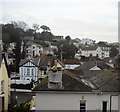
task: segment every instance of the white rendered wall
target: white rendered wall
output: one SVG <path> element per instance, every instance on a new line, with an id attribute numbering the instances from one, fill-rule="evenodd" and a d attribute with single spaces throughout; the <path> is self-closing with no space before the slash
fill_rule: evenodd
<path id="1" fill-rule="evenodd" d="M 110 95 L 103 95 L 87 94 L 49 94 L 43 93 L 41 94 L 36 94 L 36 110 L 79 110 L 80 108 L 80 101 L 82 98 L 82 96 L 84 96 L 84 100 L 86 100 L 86 109 L 89 110 L 102 110 L 102 101 L 106 101 L 108 102 L 107 104 L 107 108 L 109 111 L 109 105 Z M 118 98 L 119 97 L 115 96 L 111 99 L 113 99 L 112 104 L 112 110 L 118 110 Z"/>

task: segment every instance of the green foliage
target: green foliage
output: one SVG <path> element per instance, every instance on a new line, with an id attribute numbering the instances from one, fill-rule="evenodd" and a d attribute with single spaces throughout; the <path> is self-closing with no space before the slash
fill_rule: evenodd
<path id="1" fill-rule="evenodd" d="M 16 46 L 14 51 L 13 51 L 15 54 L 16 63 L 15 61 L 16 64 L 16 70 L 17 72 L 19 68 L 18 68 L 21 57 L 20 48 L 21 50 L 20 45 L 21 47 L 21 42 L 20 37 L 23 35 L 24 31 L 20 28 L 15 27 L 14 24 L 6 24 L 2 26 L 2 32 L 3 36 L 2 34 L 2 39 L 4 43 L 4 50 L 7 51 L 7 45 L 8 47 L 9 43 L 14 42 L 16 43 Z"/>
<path id="2" fill-rule="evenodd" d="M 70 43 L 66 40 L 61 40 L 63 41 L 60 41 L 56 44 L 58 44 L 58 51 L 55 51 L 55 54 L 59 55 L 58 56 L 59 59 L 61 57 L 61 53 L 62 53 L 63 59 L 74 59 L 75 54 L 77 51 L 78 50 L 76 46 L 72 43 Z"/>
<path id="3" fill-rule="evenodd" d="M 48 41 L 52 41 L 53 34 L 50 32 L 42 32 L 41 35 L 41 40 Z"/>
<path id="4" fill-rule="evenodd" d="M 71 37 L 70 36 L 66 36 L 65 38 L 69 43 L 71 39 Z"/>
<path id="5" fill-rule="evenodd" d="M 50 31 L 50 28 L 48 26 L 44 25 L 43 25 L 39 28 L 43 29 L 44 32 L 46 32 Z"/>
<path id="6" fill-rule="evenodd" d="M 117 46 L 111 46 L 110 53 L 110 57 L 114 57 L 118 55 L 119 51 L 118 52 Z"/>
<path id="7" fill-rule="evenodd" d="M 107 46 L 107 42 L 101 41 L 99 41 L 98 44 L 100 46 Z"/>
<path id="8" fill-rule="evenodd" d="M 30 108 L 30 104 L 25 104 L 24 103 L 20 104 L 19 106 L 17 106 L 10 111 L 12 112 L 28 112 Z"/>
<path id="9" fill-rule="evenodd" d="M 49 47 L 49 46 L 45 41 L 39 40 L 34 40 L 34 42 L 43 46 L 44 47 Z"/>

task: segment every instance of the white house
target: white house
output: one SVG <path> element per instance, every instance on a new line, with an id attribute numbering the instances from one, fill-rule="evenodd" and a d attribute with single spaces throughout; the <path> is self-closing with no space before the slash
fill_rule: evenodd
<path id="1" fill-rule="evenodd" d="M 47 77 L 39 84 L 32 90 L 35 92 L 36 92 L 36 101 L 35 110 L 37 111 L 41 111 L 41 110 L 46 112 L 50 110 L 68 110 L 68 111 L 72 110 L 80 112 L 84 112 L 89 110 L 92 112 L 94 111 L 101 112 L 101 111 L 106 112 L 109 110 L 113 110 L 117 111 L 118 109 L 118 92 L 117 87 L 115 89 L 115 85 L 117 86 L 118 80 L 116 83 L 117 77 L 117 75 L 116 74 L 113 79 L 113 75 L 111 80 L 104 82 L 104 85 L 100 84 L 101 85 L 96 85 L 95 80 L 94 82 L 90 80 L 83 77 L 79 78 L 77 77 L 71 72 L 70 71 L 61 69 L 61 73 L 57 73 L 57 71 L 53 71 L 53 75 L 51 75 Z M 49 84 L 54 84 L 50 86 L 49 85 Z M 101 81 L 101 79 L 97 79 L 100 81 Z M 54 77 L 58 77 L 54 79 Z"/>
<path id="2" fill-rule="evenodd" d="M 49 64 L 50 66 L 52 62 L 53 63 L 54 58 L 53 56 L 45 55 L 41 55 L 41 57 L 33 58 L 22 59 L 20 62 L 19 67 L 19 72 L 20 80 L 17 80 L 17 82 L 15 82 L 20 84 L 21 82 L 22 84 L 26 83 L 30 83 L 32 81 L 36 82 L 36 81 L 44 79 L 47 75 L 48 70 L 49 66 Z M 15 83 L 14 79 L 12 82 L 11 80 L 11 83 Z"/>
<path id="3" fill-rule="evenodd" d="M 37 58 L 29 59 L 22 59 L 19 65 L 19 72 L 20 80 L 29 80 L 31 83 L 32 80 L 37 81 L 38 79 L 39 67 L 40 59 L 38 56 Z"/>
<path id="4" fill-rule="evenodd" d="M 35 57 L 36 56 L 40 56 L 40 53 L 44 52 L 43 51 L 43 47 L 40 45 L 33 42 L 28 42 L 27 45 L 26 51 L 28 56 Z"/>
<path id="5" fill-rule="evenodd" d="M 95 40 L 94 40 L 87 38 L 82 38 L 82 40 L 80 40 L 80 44 L 88 45 L 92 45 L 95 44 Z"/>
<path id="6" fill-rule="evenodd" d="M 99 58 L 102 59 L 109 57 L 110 51 L 110 47 L 103 47 L 95 46 L 91 46 L 89 47 L 85 47 L 80 49 L 81 53 L 82 56 L 89 57 L 92 53 L 92 56 L 97 56 L 97 54 Z"/>

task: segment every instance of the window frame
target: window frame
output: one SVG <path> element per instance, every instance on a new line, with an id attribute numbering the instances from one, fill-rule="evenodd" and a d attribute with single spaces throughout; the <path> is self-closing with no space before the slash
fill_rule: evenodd
<path id="1" fill-rule="evenodd" d="M 80 100 L 80 112 L 86 112 L 86 100 Z"/>

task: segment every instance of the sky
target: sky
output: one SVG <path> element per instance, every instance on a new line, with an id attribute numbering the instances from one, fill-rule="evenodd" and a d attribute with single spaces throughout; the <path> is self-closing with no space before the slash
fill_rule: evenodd
<path id="1" fill-rule="evenodd" d="M 85 38 L 89 38 L 97 41 L 117 42 L 118 40 L 118 1 L 120 0 L 0 0 L 0 23 L 8 23 L 11 21 L 23 21 L 29 25 L 30 26 L 35 23 L 39 24 L 40 26 L 45 25 L 49 27 L 50 27 L 51 31 L 54 35 L 63 35 L 64 37 L 68 35 L 72 38 L 78 38 L 80 39 Z"/>

